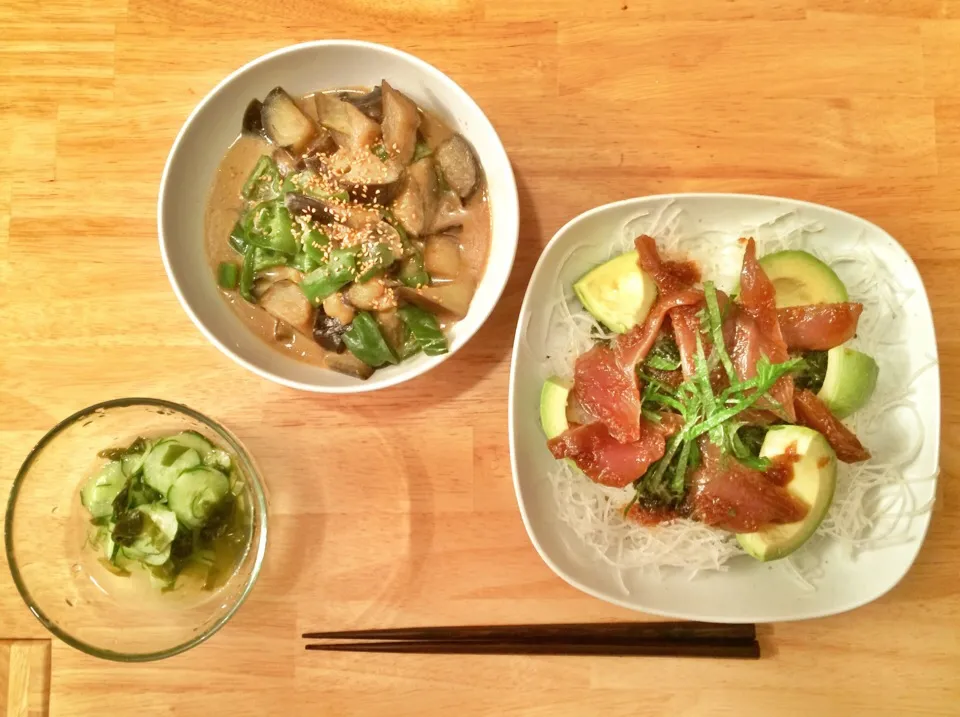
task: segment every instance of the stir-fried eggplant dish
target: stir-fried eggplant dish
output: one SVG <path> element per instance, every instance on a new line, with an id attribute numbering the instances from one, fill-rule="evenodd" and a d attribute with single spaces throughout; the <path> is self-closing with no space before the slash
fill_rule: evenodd
<path id="1" fill-rule="evenodd" d="M 541 420 L 553 456 L 573 462 L 590 480 L 608 487 L 634 489 L 624 514 L 648 527 L 684 517 L 734 534 L 746 552 L 762 561 L 780 558 L 799 548 L 816 530 L 833 500 L 838 461 L 850 463 L 867 460 L 871 455 L 842 420 L 864 406 L 875 389 L 878 372 L 875 360 L 844 345 L 855 336 L 863 305 L 849 301 L 846 287 L 830 267 L 805 251 L 781 251 L 758 258 L 754 239 L 743 240 L 745 251 L 738 284 L 725 294 L 692 262 L 663 259 L 653 238 L 643 235 L 635 240 L 636 251 L 619 256 L 585 274 L 572 288 L 588 312 L 610 332 L 576 358 L 572 380 L 548 379 L 541 395 Z"/>
<path id="2" fill-rule="evenodd" d="M 396 364 L 417 354 L 436 355 L 448 352 L 446 329 L 466 315 L 485 264 L 490 241 L 490 216 L 483 170 L 468 141 L 385 81 L 371 90 L 323 91 L 296 98 L 278 86 L 262 100 L 252 100 L 244 115 L 241 135 L 221 163 L 207 212 L 207 247 L 219 286 L 234 309 L 259 336 L 296 358 L 364 379 L 380 367 Z"/>

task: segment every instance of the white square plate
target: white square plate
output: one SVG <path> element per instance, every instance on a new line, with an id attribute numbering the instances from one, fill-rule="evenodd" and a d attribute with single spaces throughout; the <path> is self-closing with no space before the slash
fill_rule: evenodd
<path id="1" fill-rule="evenodd" d="M 725 622 L 797 620 L 840 613 L 868 603 L 893 588 L 908 571 L 920 548 L 929 523 L 939 461 L 940 390 L 932 316 L 921 278 L 906 251 L 884 230 L 858 217 L 823 206 L 781 198 L 730 194 L 678 194 L 637 198 L 599 207 L 572 220 L 553 237 L 540 257 L 527 290 L 520 314 L 511 371 L 509 416 L 512 469 L 519 506 L 530 538 L 545 562 L 564 580 L 586 593 L 624 607 L 670 617 Z M 544 367 L 552 311 L 563 294 L 570 296 L 573 281 L 617 251 L 628 222 L 633 234 L 669 231 L 735 251 L 739 235 L 757 236 L 759 253 L 764 253 L 762 234 L 780 220 L 817 230 L 802 233 L 801 245 L 828 260 L 842 256 L 871 257 L 895 279 L 897 311 L 874 318 L 890 325 L 891 347 L 874 349 L 887 388 L 908 390 L 906 406 L 890 412 L 885 425 L 863 438 L 877 460 L 884 460 L 884 450 L 899 451 L 898 436 L 913 434 L 915 447 L 903 471 L 905 495 L 915 510 L 896 521 L 895 539 L 882 546 L 857 550 L 837 539 L 825 538 L 815 541 L 817 572 L 808 586 L 781 562 L 764 564 L 742 555 L 729 560 L 725 570 L 699 571 L 694 577 L 673 567 L 656 572 L 638 569 L 619 570 L 603 560 L 560 520 L 549 473 L 555 466 L 539 424 L 539 393 L 549 371 Z M 851 300 L 864 300 L 851 289 Z M 874 531 L 887 529 L 882 519 Z"/>

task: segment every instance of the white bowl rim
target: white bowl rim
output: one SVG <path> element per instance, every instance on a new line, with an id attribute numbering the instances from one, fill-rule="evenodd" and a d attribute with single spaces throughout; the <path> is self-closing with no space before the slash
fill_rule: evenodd
<path id="1" fill-rule="evenodd" d="M 531 299 L 529 288 L 538 274 L 551 248 L 575 225 L 589 217 L 607 210 L 646 201 L 665 200 L 670 201 L 708 197 L 738 199 L 746 198 L 788 202 L 795 207 L 806 207 L 852 218 L 875 229 L 888 237 L 899 247 L 922 282 L 922 278 L 911 256 L 889 232 L 870 221 L 852 213 L 826 205 L 774 195 L 728 192 L 680 192 L 638 196 L 610 202 L 587 210 L 567 221 L 553 236 L 542 251 L 528 281 L 528 288 L 521 305 L 514 341 L 508 388 L 508 431 L 511 469 L 516 498 L 523 523 L 528 536 L 539 556 L 556 575 L 578 590 L 602 601 L 635 611 L 664 617 L 689 619 L 686 615 L 649 607 L 638 607 L 634 602 L 593 588 L 579 581 L 558 565 L 543 548 L 532 525 L 522 496 L 517 461 L 517 448 L 513 429 L 515 408 L 515 385 L 517 378 L 517 360 L 524 324 L 523 319 L 528 310 Z M 918 516 L 922 522 L 917 548 L 899 576 L 880 592 L 833 608 L 810 612 L 788 618 L 793 621 L 813 619 L 835 615 L 850 611 L 875 601 L 888 593 L 902 581 L 916 560 L 928 533 L 933 510 Z M 936 458 L 937 474 L 934 479 L 936 485 L 939 476 L 941 427 L 938 421 L 933 442 Z M 713 622 L 728 623 L 741 621 L 722 615 L 710 615 L 705 613 L 696 619 Z M 932 312 L 924 285 L 924 298 L 933 324 Z M 933 358 L 939 366 L 939 351 L 935 341 Z M 942 408 L 938 402 L 938 413 L 942 420 Z M 774 620 L 759 620 L 766 623 Z"/>
<path id="2" fill-rule="evenodd" d="M 235 362 L 263 378 L 288 387 L 313 393 L 340 394 L 363 393 L 385 389 L 414 379 L 435 368 L 458 352 L 484 325 L 502 297 L 514 265 L 519 237 L 519 200 L 514 172 L 500 137 L 482 109 L 458 83 L 437 68 L 414 55 L 390 46 L 362 40 L 344 39 L 325 39 L 308 41 L 282 47 L 253 59 L 229 74 L 207 93 L 191 112 L 181 127 L 169 151 L 161 177 L 157 203 L 158 239 L 165 273 L 181 306 L 206 339 Z M 462 336 L 456 345 L 451 345 L 448 353 L 428 358 L 419 366 L 374 384 L 363 381 L 343 386 L 325 386 L 288 379 L 259 366 L 242 357 L 221 341 L 201 321 L 186 300 L 171 266 L 165 238 L 163 212 L 166 196 L 168 177 L 174 157 L 191 125 L 208 104 L 223 88 L 254 67 L 276 57 L 314 47 L 359 47 L 389 54 L 411 63 L 441 82 L 449 85 L 453 93 L 461 95 L 462 100 L 476 108 L 480 121 L 496 141 L 496 149 L 502 153 L 506 170 L 500 177 L 513 201 L 514 210 L 510 216 L 510 235 L 514 238 L 509 249 L 509 259 L 499 285 L 494 287 L 493 299 L 472 332 Z M 490 268 L 489 264 L 484 271 L 485 278 Z"/>

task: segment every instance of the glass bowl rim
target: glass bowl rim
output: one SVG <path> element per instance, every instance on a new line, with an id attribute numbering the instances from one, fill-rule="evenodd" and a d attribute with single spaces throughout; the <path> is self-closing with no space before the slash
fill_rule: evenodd
<path id="1" fill-rule="evenodd" d="M 70 646 L 92 656 L 114 661 L 131 663 L 154 661 L 180 654 L 204 642 L 221 629 L 245 601 L 257 581 L 265 556 L 268 529 L 266 496 L 256 464 L 242 444 L 225 426 L 201 413 L 182 404 L 162 399 L 143 397 L 131 397 L 106 400 L 79 410 L 58 422 L 32 448 L 22 463 L 12 484 L 4 520 L 4 544 L 8 565 L 18 592 L 30 611 L 48 631 Z M 63 630 L 46 615 L 31 595 L 21 574 L 14 552 L 12 527 L 17 498 L 21 487 L 34 462 L 48 444 L 62 432 L 80 420 L 97 412 L 113 408 L 123 408 L 137 406 L 155 407 L 169 409 L 185 415 L 209 427 L 224 439 L 244 463 L 251 478 L 250 484 L 260 516 L 259 523 L 260 535 L 250 576 L 246 580 L 242 591 L 231 606 L 204 631 L 187 641 L 163 650 L 139 653 L 127 653 L 95 647 Z"/>

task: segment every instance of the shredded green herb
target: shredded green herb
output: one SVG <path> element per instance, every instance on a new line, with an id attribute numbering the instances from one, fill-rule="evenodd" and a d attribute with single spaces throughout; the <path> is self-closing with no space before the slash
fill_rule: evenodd
<path id="1" fill-rule="evenodd" d="M 812 351 L 803 354 L 804 365 L 795 377 L 795 386 L 799 389 L 805 389 L 816 393 L 820 391 L 823 385 L 827 371 L 828 361 L 828 355 L 826 351 Z"/>
<path id="2" fill-rule="evenodd" d="M 661 334 L 656 340 L 646 360 L 644 361 L 644 365 L 650 368 L 665 371 L 673 371 L 679 369 L 681 364 L 681 360 L 679 350 L 674 340 L 666 334 Z"/>
<path id="3" fill-rule="evenodd" d="M 718 356 L 732 385 L 737 381 L 737 376 L 723 339 L 722 324 L 715 285 L 710 281 L 703 283 L 706 302 L 706 314 L 710 337 L 713 344 L 713 354 Z"/>
<path id="4" fill-rule="evenodd" d="M 684 420 L 684 427 L 668 441 L 664 456 L 652 465 L 634 484 L 636 494 L 626 510 L 637 502 L 678 505 L 685 495 L 687 474 L 699 464 L 700 456 L 697 439 L 706 433 L 713 443 L 751 468 L 763 470 L 769 463 L 758 457 L 759 448 L 765 429 L 735 422 L 736 416 L 754 405 L 769 392 L 779 379 L 805 365 L 799 357 L 774 365 L 764 355 L 757 361 L 755 377 L 745 381 L 737 380 L 735 372 L 730 386 L 716 394 L 713 389 L 703 343 L 698 335 L 696 353 L 694 359 L 695 373 L 675 389 L 643 371 L 638 372 L 645 383 L 642 397 L 642 410 L 647 417 L 666 409 L 676 411 Z M 721 348 L 720 361 L 727 352 Z M 716 345 L 722 347 L 722 337 Z"/>

